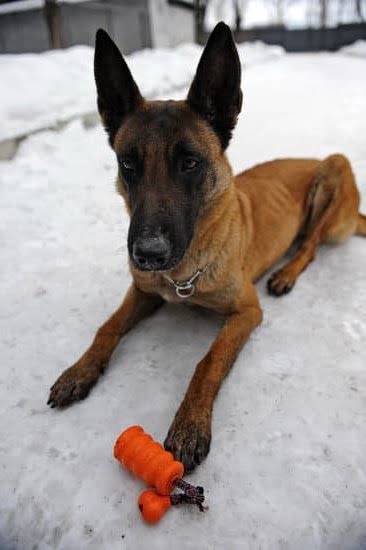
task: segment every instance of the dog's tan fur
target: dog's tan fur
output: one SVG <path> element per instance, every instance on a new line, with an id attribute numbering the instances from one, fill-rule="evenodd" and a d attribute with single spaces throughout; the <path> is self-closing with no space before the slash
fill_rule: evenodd
<path id="1" fill-rule="evenodd" d="M 195 373 L 170 429 L 165 445 L 191 469 L 207 455 L 211 436 L 211 418 L 214 399 L 223 380 L 243 345 L 262 320 L 262 313 L 254 283 L 265 272 L 284 255 L 295 241 L 299 241 L 298 251 L 290 261 L 269 279 L 268 288 L 271 293 L 280 295 L 290 291 L 299 275 L 315 257 L 317 246 L 326 241 L 339 242 L 356 233 L 366 235 L 366 220 L 359 212 L 359 195 L 350 164 L 342 154 L 335 154 L 322 161 L 313 159 L 294 159 L 276 160 L 262 164 L 233 177 L 230 165 L 211 129 L 204 122 L 197 119 L 189 137 L 202 149 L 218 175 L 215 186 L 206 188 L 204 202 L 195 226 L 194 236 L 181 262 L 169 274 L 172 279 L 179 281 L 187 280 L 198 270 L 207 267 L 205 273 L 199 278 L 193 296 L 183 299 L 178 297 L 173 286 L 161 272 L 142 272 L 131 264 L 133 282 L 121 307 L 99 330 L 92 345 L 77 363 L 62 374 L 51 391 L 51 403 L 63 404 L 63 395 L 81 398 L 85 396 L 107 364 L 121 337 L 141 319 L 150 314 L 165 301 L 190 303 L 214 310 L 226 317 L 225 324 L 206 355 L 197 366 Z M 117 133 L 113 146 L 117 153 L 129 133 L 134 131 L 133 121 L 123 125 Z M 125 187 L 119 178 L 117 187 L 129 206 Z M 139 109 L 146 110 L 153 109 L 157 102 L 144 102 Z M 177 109 L 185 110 L 189 110 L 185 102 L 176 102 Z M 159 156 L 159 149 L 155 148 L 154 157 Z"/>
<path id="2" fill-rule="evenodd" d="M 259 165 L 223 182 L 224 189 L 201 218 L 194 239 L 181 264 L 169 274 L 176 280 L 186 280 L 201 267 L 209 266 L 205 276 L 198 280 L 195 293 L 188 301 L 227 315 L 236 310 L 243 282 L 250 284 L 254 282 L 285 254 L 302 230 L 307 231 L 305 239 L 295 257 L 275 276 L 278 282 L 285 277 L 292 287 L 297 277 L 314 257 L 316 246 L 324 241 L 340 242 L 358 231 L 362 218 L 358 211 L 360 199 L 350 164 L 344 156 L 336 153 L 323 161 L 306 159 L 293 159 L 277 160 Z M 138 287 L 149 293 L 158 293 L 167 301 L 182 301 L 176 294 L 174 288 L 160 273 L 140 272 L 131 266 L 134 279 Z M 215 159 L 222 165 L 221 172 L 230 175 L 226 156 Z"/>

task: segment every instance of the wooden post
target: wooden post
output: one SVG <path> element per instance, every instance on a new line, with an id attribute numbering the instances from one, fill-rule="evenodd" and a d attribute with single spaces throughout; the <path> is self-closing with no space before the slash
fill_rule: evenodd
<path id="1" fill-rule="evenodd" d="M 50 36 L 51 44 L 53 49 L 58 49 L 62 47 L 61 25 L 60 8 L 56 1 L 57 0 L 45 0 L 45 15 L 47 23 Z"/>
<path id="2" fill-rule="evenodd" d="M 201 43 L 201 37 L 203 26 L 203 22 L 204 8 L 201 4 L 200 0 L 195 0 L 194 2 L 194 6 L 195 28 L 195 42 L 197 43 Z"/>

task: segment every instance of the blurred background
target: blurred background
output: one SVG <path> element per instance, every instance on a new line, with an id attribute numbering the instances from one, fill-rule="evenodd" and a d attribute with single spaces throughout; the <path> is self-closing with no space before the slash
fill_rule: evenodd
<path id="1" fill-rule="evenodd" d="M 223 20 L 234 30 L 237 42 L 259 40 L 269 43 L 282 45 L 289 51 L 333 50 L 366 36 L 366 0 L 150 0 L 0 0 L 0 53 L 40 52 L 53 48 L 67 47 L 79 44 L 93 45 L 96 28 L 102 27 L 110 33 L 125 54 L 145 47 L 170 47 L 185 42 L 205 43 L 208 33 L 218 21 Z"/>

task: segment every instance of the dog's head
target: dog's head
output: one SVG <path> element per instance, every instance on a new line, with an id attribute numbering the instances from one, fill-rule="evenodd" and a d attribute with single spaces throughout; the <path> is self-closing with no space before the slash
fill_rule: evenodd
<path id="1" fill-rule="evenodd" d="M 120 52 L 106 32 L 99 30 L 96 37 L 95 60 L 94 68 L 98 99 L 98 108 L 111 145 L 117 156 L 119 171 L 117 187 L 125 199 L 131 218 L 128 239 L 128 250 L 133 265 L 141 270 L 157 271 L 172 269 L 181 261 L 192 239 L 197 218 L 230 181 L 231 173 L 224 152 L 228 144 L 242 104 L 242 94 L 240 88 L 240 62 L 230 29 L 224 23 L 219 23 L 212 33 L 204 50 L 186 101 L 148 101 L 144 100 Z"/>

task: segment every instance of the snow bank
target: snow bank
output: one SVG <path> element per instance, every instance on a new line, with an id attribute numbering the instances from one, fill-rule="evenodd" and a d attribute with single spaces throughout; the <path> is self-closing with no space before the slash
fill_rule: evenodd
<path id="1" fill-rule="evenodd" d="M 0 130 L 0 140 L 21 136 L 41 128 L 47 127 L 76 115 L 94 110 L 95 97 L 94 84 L 92 76 L 93 56 L 93 50 L 86 46 L 77 46 L 64 51 L 52 51 L 42 54 L 13 54 L 0 56 L 0 72 L 2 76 L 0 86 L 0 118 L 2 122 Z"/>
<path id="2" fill-rule="evenodd" d="M 96 110 L 95 87 L 93 73 L 93 48 L 85 46 L 77 46 L 64 50 L 52 51 L 41 54 L 0 55 L 0 118 L 2 122 L 0 129 L 0 141 L 25 135 L 39 129 L 53 126 L 58 123 Z M 173 49 L 148 49 L 132 54 L 126 58 L 134 76 L 145 96 L 151 98 L 164 95 L 187 86 L 193 77 L 202 48 L 193 44 L 186 44 Z M 246 67 L 266 60 L 275 58 L 283 54 L 283 49 L 276 46 L 269 46 L 259 43 L 239 45 L 241 60 Z"/>
<path id="3" fill-rule="evenodd" d="M 350 45 L 344 47 L 340 49 L 340 53 L 341 52 L 347 55 L 366 58 L 366 41 L 364 40 L 357 40 L 357 41 Z"/>

